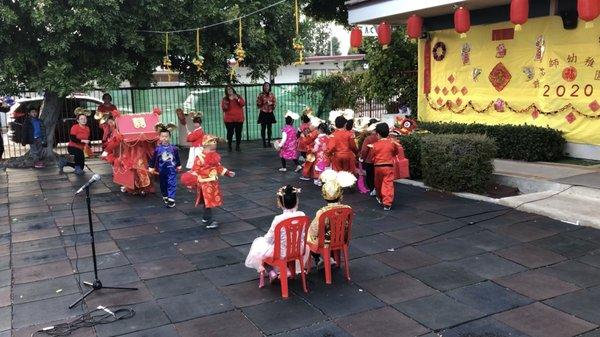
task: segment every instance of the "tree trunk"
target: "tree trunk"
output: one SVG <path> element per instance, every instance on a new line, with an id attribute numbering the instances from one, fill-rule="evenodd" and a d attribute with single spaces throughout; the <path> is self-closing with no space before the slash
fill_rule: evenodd
<path id="1" fill-rule="evenodd" d="M 64 107 L 64 98 L 60 97 L 56 92 L 46 91 L 44 95 L 44 100 L 41 108 L 40 115 L 43 121 L 46 131 L 46 137 L 48 145 L 43 151 L 43 158 L 47 161 L 55 161 L 55 156 L 53 149 L 55 134 L 55 129 Z"/>

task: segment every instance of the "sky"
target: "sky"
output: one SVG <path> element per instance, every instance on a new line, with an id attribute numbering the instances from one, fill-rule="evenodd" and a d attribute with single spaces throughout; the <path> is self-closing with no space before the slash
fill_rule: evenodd
<path id="1" fill-rule="evenodd" d="M 348 51 L 350 47 L 350 31 L 345 29 L 343 26 L 332 24 L 330 24 L 329 27 L 331 31 L 333 36 L 337 37 L 340 42 L 340 50 L 342 54 L 343 55 L 347 55 Z"/>

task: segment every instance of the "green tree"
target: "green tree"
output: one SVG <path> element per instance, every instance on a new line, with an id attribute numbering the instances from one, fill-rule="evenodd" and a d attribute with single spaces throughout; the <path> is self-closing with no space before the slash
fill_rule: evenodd
<path id="1" fill-rule="evenodd" d="M 312 81 L 313 85 L 309 89 L 320 93 L 323 98 L 322 106 L 326 112 L 328 108 L 354 108 L 356 101 L 359 97 L 364 97 L 367 101 L 374 100 L 381 102 L 389 102 L 387 108 L 391 111 L 397 111 L 397 103 L 389 101 L 399 96 L 416 114 L 417 108 L 417 46 L 406 39 L 404 29 L 395 29 L 392 34 L 392 41 L 386 50 L 382 48 L 376 38 L 368 37 L 363 40 L 363 44 L 359 53 L 365 53 L 365 60 L 352 62 L 346 65 L 343 74 L 338 74 L 317 78 Z M 369 65 L 365 70 L 364 64 Z"/>
<path id="2" fill-rule="evenodd" d="M 48 143 L 53 144 L 54 129 L 66 95 L 75 91 L 86 90 L 96 86 L 102 88 L 116 88 L 123 80 L 128 80 L 134 85 L 151 85 L 153 71 L 160 65 L 165 54 L 165 35 L 144 33 L 139 30 L 164 31 L 198 27 L 212 23 L 233 19 L 239 15 L 257 10 L 273 3 L 271 0 L 246 0 L 242 6 L 233 0 L 213 1 L 182 0 L 178 1 L 150 0 L 49 0 L 42 1 L 20 0 L 0 2 L 0 66 L 0 94 L 15 94 L 26 90 L 44 92 L 42 114 L 48 135 Z M 252 69 L 251 77 L 258 78 L 267 71 L 274 72 L 279 66 L 294 61 L 295 54 L 291 47 L 294 31 L 293 2 L 285 2 L 243 20 L 243 44 L 247 54 L 244 65 Z M 173 63 L 172 70 L 179 72 L 187 83 L 206 81 L 210 83 L 223 83 L 228 81 L 226 60 L 233 52 L 238 41 L 237 20 L 230 24 L 213 27 L 202 31 L 201 42 L 205 73 L 198 73 L 191 61 L 195 55 L 195 31 L 169 35 L 169 56 Z M 44 155 L 51 159 L 54 155 L 49 148 Z"/>
<path id="3" fill-rule="evenodd" d="M 302 28 L 301 35 L 305 50 L 305 55 L 308 56 L 340 55 L 341 53 L 339 40 L 335 37 L 333 37 L 330 29 L 328 23 L 323 23 L 307 18 L 302 23 Z"/>
<path id="4" fill-rule="evenodd" d="M 366 54 L 365 61 L 368 65 L 368 69 L 364 75 L 362 84 L 364 93 L 367 99 L 375 99 L 384 102 L 386 102 L 396 96 L 401 95 L 402 99 L 408 104 L 413 112 L 417 112 L 417 51 L 416 44 L 412 43 L 406 38 L 404 27 L 393 30 L 392 41 L 387 49 L 382 49 L 376 38 L 366 38 L 363 43 L 363 48 Z"/>
<path id="5" fill-rule="evenodd" d="M 319 21 L 323 22 L 334 21 L 341 25 L 348 26 L 348 12 L 346 4 L 346 0 L 305 0 L 304 13 L 309 16 Z"/>

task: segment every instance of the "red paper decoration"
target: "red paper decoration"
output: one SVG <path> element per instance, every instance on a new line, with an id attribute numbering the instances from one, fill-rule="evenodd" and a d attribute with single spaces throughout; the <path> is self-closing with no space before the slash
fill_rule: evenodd
<path id="1" fill-rule="evenodd" d="M 409 18 L 407 22 L 407 36 L 413 40 L 419 39 L 422 34 L 423 18 L 415 14 L 414 14 L 409 17 Z"/>
<path id="2" fill-rule="evenodd" d="M 379 42 L 382 46 L 383 49 L 387 49 L 391 41 L 391 26 L 385 21 L 378 25 L 376 30 Z"/>
<path id="3" fill-rule="evenodd" d="M 521 26 L 528 20 L 529 10 L 529 0 L 511 0 L 510 9 L 510 20 L 515 26 L 514 31 L 521 31 Z"/>
<path id="4" fill-rule="evenodd" d="M 350 38 L 350 44 L 353 51 L 357 51 L 360 46 L 361 46 L 363 38 L 362 32 L 360 28 L 358 27 L 353 27 L 351 31 Z"/>
<path id="5" fill-rule="evenodd" d="M 459 33 L 461 38 L 466 37 L 466 33 L 470 30 L 470 11 L 466 8 L 461 6 L 455 11 L 454 16 L 454 23 L 456 32 Z"/>
<path id="6" fill-rule="evenodd" d="M 600 14 L 600 1 L 596 0 L 578 0 L 577 3 L 578 14 L 580 19 L 586 21 L 585 28 L 589 28 L 593 27 L 593 20 L 597 18 Z"/>
<path id="7" fill-rule="evenodd" d="M 577 75 L 577 71 L 575 67 L 571 66 L 564 68 L 564 69 L 562 73 L 562 77 L 565 81 L 570 82 L 574 81 L 576 79 Z"/>

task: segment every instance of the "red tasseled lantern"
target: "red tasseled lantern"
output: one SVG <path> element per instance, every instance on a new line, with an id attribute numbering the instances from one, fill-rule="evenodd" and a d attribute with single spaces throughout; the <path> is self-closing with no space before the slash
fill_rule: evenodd
<path id="1" fill-rule="evenodd" d="M 459 7 L 454 14 L 454 23 L 456 32 L 459 33 L 461 38 L 466 37 L 466 33 L 470 30 L 470 13 L 468 9 L 464 7 Z"/>
<path id="2" fill-rule="evenodd" d="M 521 25 L 525 23 L 528 19 L 529 9 L 529 0 L 511 0 L 510 9 L 510 19 L 513 24 L 515 24 L 514 31 L 521 31 Z"/>
<path id="3" fill-rule="evenodd" d="M 580 19 L 586 21 L 585 28 L 589 28 L 593 27 L 593 20 L 597 18 L 600 14 L 600 1 L 596 0 L 578 0 L 577 3 L 578 14 Z"/>
<path id="4" fill-rule="evenodd" d="M 419 38 L 422 34 L 423 18 L 415 14 L 412 14 L 407 21 L 407 33 L 408 37 L 412 39 L 413 41 Z"/>
<path id="5" fill-rule="evenodd" d="M 350 38 L 350 44 L 353 51 L 357 51 L 360 46 L 361 46 L 363 37 L 361 29 L 358 27 L 353 27 L 351 31 Z"/>
<path id="6" fill-rule="evenodd" d="M 389 44 L 391 43 L 391 26 L 385 21 L 378 25 L 376 30 L 377 30 L 378 39 L 383 49 L 387 49 Z"/>

